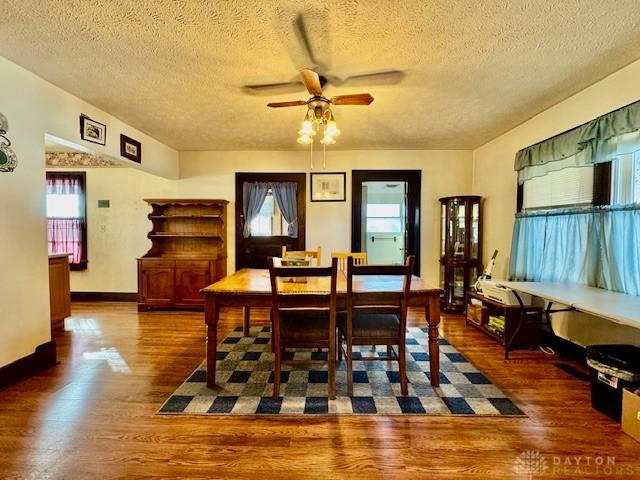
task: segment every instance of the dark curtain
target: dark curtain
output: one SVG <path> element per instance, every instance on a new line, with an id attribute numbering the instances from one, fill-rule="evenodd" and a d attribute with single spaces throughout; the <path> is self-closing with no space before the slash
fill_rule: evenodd
<path id="1" fill-rule="evenodd" d="M 48 217 L 48 250 L 50 254 L 68 253 L 70 257 L 70 268 L 76 270 L 86 268 L 87 260 L 86 243 L 86 226 L 84 216 L 72 218 L 64 218 Z M 47 175 L 47 194 L 80 195 L 80 212 L 84 212 L 84 187 L 82 177 L 76 174 L 57 173 L 53 175 Z"/>
<path id="2" fill-rule="evenodd" d="M 251 235 L 251 222 L 259 213 L 268 193 L 269 184 L 262 182 L 245 182 L 243 185 L 243 205 L 244 221 L 243 236 L 248 239 Z"/>
<path id="3" fill-rule="evenodd" d="M 278 183 L 271 183 L 271 185 L 273 196 L 285 220 L 288 224 L 288 236 L 292 238 L 297 238 L 298 234 L 297 200 L 297 183 L 293 182 L 280 182 Z"/>

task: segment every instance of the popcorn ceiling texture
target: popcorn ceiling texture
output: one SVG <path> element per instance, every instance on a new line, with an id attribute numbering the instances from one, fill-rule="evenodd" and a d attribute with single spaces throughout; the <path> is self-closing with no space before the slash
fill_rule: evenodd
<path id="1" fill-rule="evenodd" d="M 284 1 L 262 0 L 213 1 L 125 0 L 1 0 L 0 54 L 178 150 L 274 150 L 303 148 L 294 143 L 305 109 L 267 109 L 266 102 L 308 98 L 305 92 L 264 97 L 245 94 L 241 85 L 290 81 L 308 63 L 298 45 L 291 24 L 297 12 L 304 11 L 316 55 L 332 75 L 345 76 L 394 68 L 407 70 L 405 81 L 400 85 L 361 87 L 326 87 L 327 96 L 369 91 L 376 99 L 370 107 L 335 107 L 335 116 L 343 133 L 339 140 L 339 149 L 473 149 L 638 58 L 640 50 L 640 11 L 637 0 L 555 0 L 468 0 L 396 1 L 388 0 Z"/>

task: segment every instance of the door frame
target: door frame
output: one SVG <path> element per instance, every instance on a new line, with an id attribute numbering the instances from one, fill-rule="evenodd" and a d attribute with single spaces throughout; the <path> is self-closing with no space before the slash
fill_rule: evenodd
<path id="1" fill-rule="evenodd" d="M 305 229 L 306 217 L 306 173 L 235 172 L 235 271 L 239 269 L 241 249 L 243 238 L 243 219 L 244 215 L 243 208 L 243 183 L 247 181 L 252 182 L 294 182 L 298 183 L 297 200 L 298 226 L 298 238 L 291 238 L 289 243 L 294 245 L 294 250 L 305 250 L 306 242 L 306 233 Z M 259 237 L 255 238 L 260 242 Z"/>
<path id="2" fill-rule="evenodd" d="M 415 255 L 416 259 L 414 269 L 414 274 L 420 276 L 420 217 L 421 195 L 421 170 L 353 170 L 351 186 L 352 196 L 352 222 L 351 241 L 352 251 L 357 252 L 362 251 L 362 183 L 370 181 L 395 181 L 407 183 L 407 223 L 409 230 L 407 237 L 407 255 Z"/>

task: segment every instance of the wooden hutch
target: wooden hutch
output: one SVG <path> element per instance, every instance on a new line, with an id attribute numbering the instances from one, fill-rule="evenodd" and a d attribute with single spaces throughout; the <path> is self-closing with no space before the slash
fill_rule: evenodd
<path id="1" fill-rule="evenodd" d="M 150 250 L 143 257 L 138 259 L 138 310 L 143 311 L 153 308 L 168 309 L 203 309 L 205 300 L 200 293 L 201 289 L 224 277 L 226 273 L 227 252 L 226 241 L 226 217 L 227 201 L 211 199 L 144 199 L 152 207 L 152 211 L 148 216 L 152 223 L 152 230 L 147 234 L 152 243 Z"/>

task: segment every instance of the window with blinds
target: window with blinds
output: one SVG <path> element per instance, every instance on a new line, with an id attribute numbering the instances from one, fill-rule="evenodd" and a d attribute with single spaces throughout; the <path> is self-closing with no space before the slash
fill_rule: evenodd
<path id="1" fill-rule="evenodd" d="M 580 168 L 569 168 L 549 173 L 545 176 L 533 178 L 524 182 L 523 187 L 523 209 L 527 210 L 536 209 L 548 209 L 575 206 L 591 205 L 593 201 L 594 167 L 582 167 Z"/>

